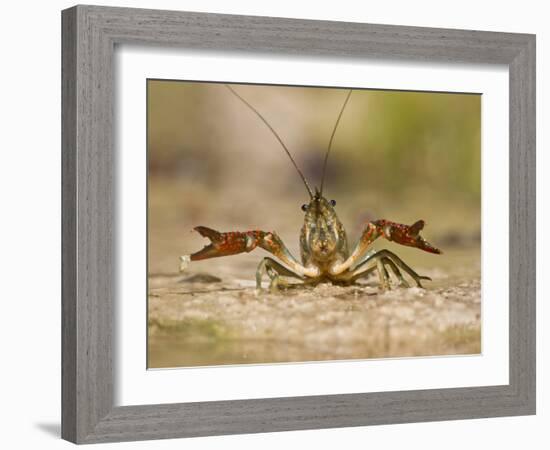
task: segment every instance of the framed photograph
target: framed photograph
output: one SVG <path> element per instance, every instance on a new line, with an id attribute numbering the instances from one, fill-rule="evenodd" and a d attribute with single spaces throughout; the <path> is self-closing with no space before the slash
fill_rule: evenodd
<path id="1" fill-rule="evenodd" d="M 62 12 L 63 158 L 62 436 L 76 444 L 535 414 L 535 39 L 534 35 L 87 6 L 76 6 Z"/>

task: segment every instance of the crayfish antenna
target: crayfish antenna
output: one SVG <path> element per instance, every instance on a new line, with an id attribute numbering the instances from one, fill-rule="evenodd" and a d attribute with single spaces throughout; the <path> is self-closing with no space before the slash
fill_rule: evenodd
<path id="1" fill-rule="evenodd" d="M 344 111 L 351 95 L 354 89 L 350 89 L 343 104 L 338 116 L 331 135 L 326 153 L 325 154 L 323 165 L 320 192 L 321 196 L 322 195 L 328 159 L 331 149 L 333 140 L 341 118 Z"/>
<path id="2" fill-rule="evenodd" d="M 246 100 L 232 87 L 228 84 L 225 84 L 225 87 L 259 117 L 272 133 L 281 145 L 298 173 L 304 184 L 311 198 L 313 198 L 313 193 L 304 175 L 298 166 L 292 155 L 287 147 L 284 143 L 279 135 L 275 130 L 269 123 L 265 117 L 253 106 Z"/>

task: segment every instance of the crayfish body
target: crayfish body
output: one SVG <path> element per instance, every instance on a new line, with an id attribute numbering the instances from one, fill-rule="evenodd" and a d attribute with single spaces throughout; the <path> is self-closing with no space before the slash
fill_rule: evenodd
<path id="1" fill-rule="evenodd" d="M 230 85 L 225 86 L 258 115 L 280 142 L 302 179 L 310 196 L 310 201 L 302 206 L 305 216 L 300 235 L 301 263 L 293 256 L 276 233 L 257 230 L 242 232 L 219 232 L 204 226 L 198 226 L 194 229 L 212 242 L 193 254 L 181 257 L 181 267 L 185 268 L 190 261 L 196 261 L 216 257 L 227 256 L 251 251 L 258 247 L 270 253 L 276 258 L 264 257 L 256 270 L 256 286 L 260 289 L 263 276 L 267 274 L 271 281 L 270 287 L 274 289 L 279 285 L 281 277 L 296 278 L 308 284 L 316 284 L 322 282 L 345 285 L 353 284 L 358 280 L 369 276 L 377 271 L 382 289 L 391 288 L 389 270 L 393 273 L 402 287 L 410 287 L 402 272 L 403 271 L 411 277 L 418 287 L 422 287 L 421 280 L 430 280 L 429 277 L 419 275 L 396 254 L 386 249 L 373 252 L 367 248 L 379 237 L 407 246 L 415 247 L 430 253 L 441 254 L 440 250 L 426 241 L 420 234 L 425 225 L 424 221 L 420 220 L 409 226 L 382 219 L 366 223 L 358 242 L 350 253 L 346 232 L 336 213 L 334 200 L 329 201 L 322 195 L 325 169 L 333 138 L 340 119 L 351 94 L 350 89 L 334 127 L 325 157 L 321 187 L 313 192 L 288 150 L 276 132 L 256 109 L 245 100 Z"/>

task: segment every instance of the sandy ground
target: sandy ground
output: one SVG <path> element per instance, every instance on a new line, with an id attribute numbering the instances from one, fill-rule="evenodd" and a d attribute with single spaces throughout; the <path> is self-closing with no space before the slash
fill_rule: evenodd
<path id="1" fill-rule="evenodd" d="M 208 242 L 191 228 L 204 225 L 223 231 L 258 229 L 276 230 L 292 253 L 299 258 L 298 238 L 303 219 L 299 201 L 303 196 L 291 193 L 285 195 L 247 189 L 245 183 L 234 183 L 224 188 L 222 196 L 209 186 L 152 178 L 149 187 L 148 282 L 148 364 L 151 368 L 374 358 L 425 355 L 477 354 L 481 351 L 480 236 L 479 208 L 448 198 L 437 200 L 430 191 L 410 192 L 410 196 L 392 199 L 382 197 L 379 193 L 360 190 L 356 194 L 336 195 L 338 214 L 348 233 L 350 248 L 355 244 L 366 220 L 384 218 L 409 224 L 421 218 L 428 224 L 423 234 L 426 239 L 443 250 L 444 254 L 435 255 L 380 239 L 372 245 L 373 251 L 388 247 L 420 274 L 430 276 L 433 281 L 424 283 L 424 289 L 398 289 L 383 293 L 379 291 L 376 276 L 357 286 L 347 288 L 325 285 L 314 288 L 296 286 L 278 293 L 256 292 L 254 282 L 257 265 L 267 253 L 259 249 L 239 255 L 192 262 L 185 273 L 179 274 L 179 256 L 199 250 Z"/>
<path id="2" fill-rule="evenodd" d="M 341 287 L 324 284 L 313 288 L 296 285 L 273 293 L 266 288 L 259 292 L 255 289 L 254 279 L 255 267 L 263 255 L 257 252 L 230 258 L 219 258 L 191 265 L 186 273 L 168 272 L 149 275 L 149 331 L 148 364 L 150 368 L 236 364 L 355 359 L 391 357 L 473 354 L 481 352 L 481 331 L 480 254 L 477 248 L 450 250 L 440 257 L 432 257 L 416 250 L 405 249 L 406 261 L 419 260 L 415 267 L 419 273 L 432 277 L 432 282 L 426 281 L 423 288 L 396 289 L 382 293 L 375 276 L 356 286 Z"/>

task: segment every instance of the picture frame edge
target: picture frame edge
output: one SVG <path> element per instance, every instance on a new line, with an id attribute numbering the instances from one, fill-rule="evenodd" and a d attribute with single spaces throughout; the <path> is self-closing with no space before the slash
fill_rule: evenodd
<path id="1" fill-rule="evenodd" d="M 75 215 L 76 207 L 76 75 L 75 67 L 76 61 L 76 43 L 75 28 L 76 7 L 63 11 L 61 24 L 62 32 L 62 90 L 61 94 L 62 114 L 62 185 L 61 193 L 62 213 L 62 305 L 61 314 L 62 336 L 62 358 L 61 401 L 62 407 L 61 430 L 61 436 L 65 439 L 73 442 L 77 442 L 76 427 L 76 351 L 76 329 L 72 325 L 76 323 L 76 268 L 77 264 L 76 251 L 76 219 Z"/>
<path id="2" fill-rule="evenodd" d="M 351 426 L 533 414 L 536 410 L 535 300 L 535 35 L 322 21 L 324 30 L 314 31 L 321 21 L 165 11 L 79 5 L 62 11 L 62 438 L 77 443 L 105 442 Z M 422 33 L 446 33 L 452 37 L 440 46 L 452 46 L 451 54 L 461 62 L 478 62 L 490 50 L 495 50 L 489 64 L 508 64 L 510 74 L 510 385 L 498 386 L 322 396 L 114 407 L 112 357 L 115 268 L 113 241 L 115 197 L 113 165 L 115 161 L 112 124 L 113 112 L 112 60 L 115 44 L 152 42 L 163 45 L 196 44 L 169 33 L 159 38 L 159 23 L 164 19 L 173 23 L 192 20 L 198 24 L 209 23 L 208 33 L 212 33 L 218 22 L 230 17 L 232 24 L 253 21 L 265 24 L 292 23 L 292 31 L 286 30 L 284 39 L 278 41 L 271 36 L 272 51 L 290 50 L 294 54 L 308 50 L 287 48 L 294 32 L 302 40 L 305 33 L 322 47 L 322 34 L 327 26 L 342 31 L 348 28 L 368 39 L 369 29 L 387 33 L 382 42 L 367 48 L 348 52 L 353 58 L 372 52 L 376 58 L 384 54 L 401 59 L 408 53 L 400 34 L 410 31 L 422 42 Z M 239 51 L 246 51 L 236 33 L 222 42 L 226 51 L 234 41 Z M 155 15 L 156 26 L 138 28 L 135 21 Z M 198 49 L 215 48 L 222 40 L 210 35 L 206 45 L 200 42 Z M 418 60 L 427 60 L 426 51 L 416 47 L 407 55 Z M 339 43 L 324 54 L 320 47 L 312 53 L 330 56 L 344 43 Z M 464 39 L 476 40 L 478 47 L 466 48 Z M 449 61 L 449 56 L 438 55 L 436 61 Z M 228 410 L 238 408 L 240 419 Z M 503 50 L 497 51 L 499 38 L 503 41 Z M 249 49 L 254 48 L 255 40 L 249 39 Z M 294 418 L 292 410 L 301 413 Z M 438 399 L 441 406 L 434 409 Z"/>

